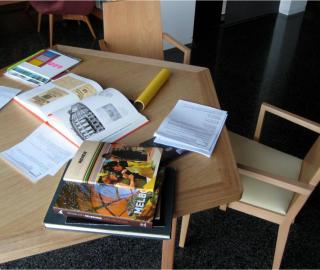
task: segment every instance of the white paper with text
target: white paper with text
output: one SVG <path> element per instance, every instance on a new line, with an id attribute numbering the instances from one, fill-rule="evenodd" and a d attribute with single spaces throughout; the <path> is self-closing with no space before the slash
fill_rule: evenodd
<path id="1" fill-rule="evenodd" d="M 13 87 L 0 86 L 0 109 L 2 108 L 12 99 L 21 91 L 20 89 L 12 88 Z"/>
<path id="2" fill-rule="evenodd" d="M 27 178 L 33 182 L 36 182 L 47 175 L 53 175 L 69 160 L 74 156 L 78 148 L 76 147 L 50 128 L 45 124 L 43 124 L 21 142 L 7 150 L 0 153 L 0 157 L 11 165 Z"/>
<path id="3" fill-rule="evenodd" d="M 167 145 L 200 153 L 209 157 L 211 155 L 222 129 L 227 116 L 227 112 L 207 106 L 181 100 L 179 100 L 173 109 L 159 127 L 155 134 L 156 138 L 154 142 Z"/>

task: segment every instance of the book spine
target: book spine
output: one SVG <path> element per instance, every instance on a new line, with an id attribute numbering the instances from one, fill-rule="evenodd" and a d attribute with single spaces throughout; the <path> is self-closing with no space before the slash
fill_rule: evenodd
<path id="1" fill-rule="evenodd" d="M 62 214 L 65 216 L 70 217 L 74 217 L 92 220 L 105 222 L 107 223 L 111 223 L 124 225 L 128 225 L 138 227 L 151 228 L 152 226 L 152 222 L 151 222 L 136 220 L 125 219 L 116 217 L 101 216 L 94 213 L 87 213 L 76 211 L 75 211 L 68 209 L 62 209 L 57 207 L 53 207 L 53 211 L 57 214 Z"/>
<path id="2" fill-rule="evenodd" d="M 86 183 L 88 183 L 93 169 L 98 158 L 102 149 L 105 144 L 104 142 L 100 142 L 98 146 L 93 154 L 93 155 L 90 162 L 85 174 L 84 177 L 83 181 Z"/>

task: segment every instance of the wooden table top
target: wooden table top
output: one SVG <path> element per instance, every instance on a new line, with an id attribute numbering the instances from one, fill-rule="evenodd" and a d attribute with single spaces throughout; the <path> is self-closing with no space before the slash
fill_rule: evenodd
<path id="1" fill-rule="evenodd" d="M 171 111 L 179 98 L 219 108 L 218 100 L 209 70 L 205 68 L 169 62 L 104 52 L 58 45 L 56 49 L 83 59 L 81 63 L 72 69 L 73 72 L 96 81 L 104 88 L 111 87 L 121 90 L 129 98 L 134 99 L 164 66 L 170 69 L 172 73 L 170 78 L 154 99 L 150 103 L 143 113 L 151 120 L 149 124 L 123 139 L 124 143 L 136 145 L 152 137 L 154 132 L 159 126 L 164 117 Z M 24 178 L 0 159 L 0 212 L 1 216 L 0 225 L 0 263 L 102 237 L 103 235 L 84 233 L 47 230 L 43 227 L 43 220 L 64 169 L 63 167 L 54 177 L 49 176 L 34 184 Z M 177 169 L 176 193 L 174 213 L 175 217 L 204 210 L 239 199 L 241 195 L 242 189 L 237 171 L 226 128 L 223 129 L 211 159 L 195 153 L 188 154 L 170 164 Z M 1 130 L 0 135 L 0 152 L 18 143 L 31 133 L 41 122 L 28 112 L 12 102 L 0 111 Z M 0 79 L 0 85 L 16 87 L 25 90 L 29 87 L 2 75 Z"/>

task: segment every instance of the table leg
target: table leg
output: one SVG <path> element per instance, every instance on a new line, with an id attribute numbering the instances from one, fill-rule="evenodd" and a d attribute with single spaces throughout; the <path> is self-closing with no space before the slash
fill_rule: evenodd
<path id="1" fill-rule="evenodd" d="M 164 269 L 173 269 L 174 259 L 175 240 L 176 236 L 176 232 L 177 218 L 173 218 L 172 220 L 172 224 L 171 239 L 169 240 L 163 240 L 162 249 L 162 263 L 161 268 Z"/>

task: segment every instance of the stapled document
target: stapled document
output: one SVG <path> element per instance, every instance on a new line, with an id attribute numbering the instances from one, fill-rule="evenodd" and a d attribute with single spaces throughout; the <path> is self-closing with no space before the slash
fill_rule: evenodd
<path id="1" fill-rule="evenodd" d="M 224 124 L 227 116 L 227 112 L 219 109 L 190 102 L 181 100 L 179 100 L 173 109 L 161 124 L 157 131 L 155 133 L 156 138 L 154 142 L 167 145 L 174 147 L 196 152 L 204 155 L 210 157 L 218 139 Z"/>

